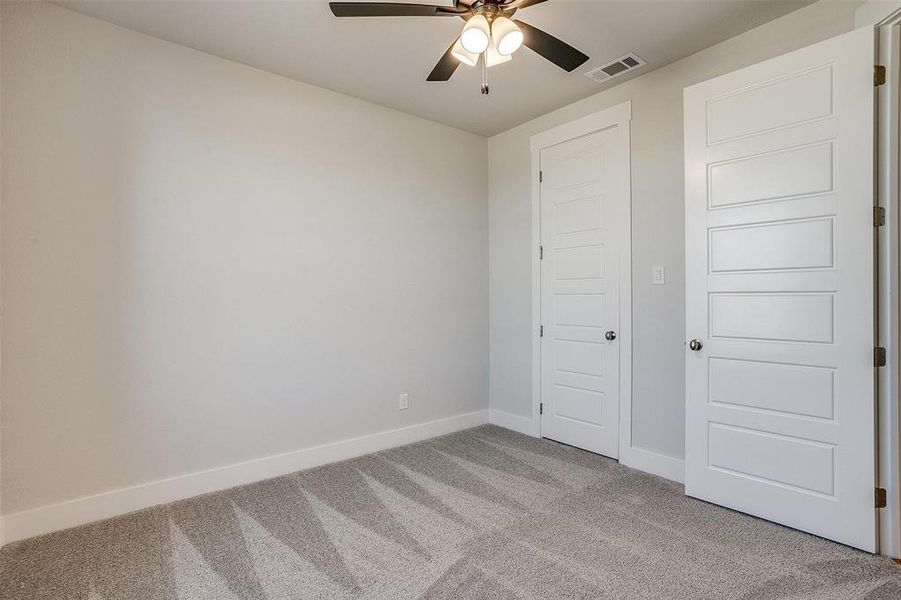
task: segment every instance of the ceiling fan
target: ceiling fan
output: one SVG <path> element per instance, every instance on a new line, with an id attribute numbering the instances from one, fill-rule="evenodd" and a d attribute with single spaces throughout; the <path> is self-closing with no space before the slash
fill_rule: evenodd
<path id="1" fill-rule="evenodd" d="M 587 55 L 553 36 L 522 21 L 510 18 L 518 11 L 547 0 L 454 0 L 454 6 L 373 2 L 329 2 L 330 7 L 335 17 L 392 17 L 411 16 L 434 17 L 460 17 L 466 21 L 460 35 L 447 50 L 427 77 L 427 81 L 448 81 L 460 63 L 470 66 L 480 65 L 482 72 L 481 93 L 488 94 L 487 68 L 511 60 L 513 52 L 524 45 L 564 70 L 571 72 L 589 59 Z"/>

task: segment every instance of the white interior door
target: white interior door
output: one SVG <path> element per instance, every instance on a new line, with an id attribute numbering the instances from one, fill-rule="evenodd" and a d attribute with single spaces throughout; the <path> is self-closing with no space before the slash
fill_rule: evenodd
<path id="1" fill-rule="evenodd" d="M 629 221 L 628 172 L 628 145 L 623 143 L 623 126 L 616 126 L 541 149 L 540 220 L 544 256 L 541 262 L 541 320 L 543 331 L 541 342 L 541 436 L 617 458 L 620 385 L 620 264 L 627 251 Z"/>
<path id="2" fill-rule="evenodd" d="M 874 84 L 874 39 L 872 30 L 858 30 L 780 57 L 685 89 L 687 337 L 703 345 L 694 351 L 687 346 L 686 494 L 871 551 L 876 549 L 874 365 Z"/>

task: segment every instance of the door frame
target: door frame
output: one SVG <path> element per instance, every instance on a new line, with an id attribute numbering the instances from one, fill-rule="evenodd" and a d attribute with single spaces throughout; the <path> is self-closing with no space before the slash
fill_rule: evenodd
<path id="1" fill-rule="evenodd" d="M 627 155 L 627 175 L 626 200 L 628 207 L 626 242 L 620 265 L 619 298 L 620 321 L 619 344 L 619 408 L 618 441 L 619 462 L 630 466 L 631 434 L 632 363 L 632 203 L 631 180 L 631 101 L 627 101 L 531 136 L 531 178 L 532 270 L 531 274 L 532 308 L 532 394 L 531 433 L 538 438 L 542 436 L 540 411 L 541 395 L 541 339 L 539 334 L 541 323 L 541 260 L 540 256 L 541 234 L 540 154 L 542 149 L 613 127 L 619 127 L 618 149 Z"/>
<path id="2" fill-rule="evenodd" d="M 901 8 L 876 23 L 877 63 L 886 66 L 886 83 L 876 88 L 876 204 L 886 211 L 885 227 L 876 227 L 877 343 L 887 349 L 887 365 L 877 370 L 877 485 L 886 489 L 887 506 L 878 512 L 878 553 L 895 558 L 901 557 L 901 405 L 901 360 L 898 355 L 901 338 L 901 301 L 897 293 L 901 280 L 901 212 L 899 202 L 901 142 L 901 61 L 898 57 L 901 46 Z"/>

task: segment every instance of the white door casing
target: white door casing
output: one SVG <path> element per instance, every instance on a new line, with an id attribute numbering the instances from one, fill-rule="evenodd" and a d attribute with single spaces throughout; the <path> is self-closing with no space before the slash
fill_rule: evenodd
<path id="1" fill-rule="evenodd" d="M 901 287 L 899 275 L 899 182 L 900 163 L 899 158 L 899 127 L 901 55 L 901 13 L 901 7 L 876 28 L 878 40 L 878 63 L 887 67 L 886 84 L 877 87 L 877 200 L 885 212 L 886 224 L 876 230 L 878 249 L 878 343 L 887 349 L 887 366 L 878 370 L 877 390 L 878 402 L 879 486 L 887 490 L 887 506 L 879 511 L 879 553 L 897 558 L 901 557 L 901 499 L 898 494 L 901 489 L 901 446 L 898 441 L 901 424 L 899 416 L 899 357 L 897 353 L 901 312 L 898 291 Z"/>
<path id="2" fill-rule="evenodd" d="M 685 89 L 686 263 L 686 336 L 703 344 L 699 351 L 686 347 L 686 494 L 871 551 L 876 550 L 874 335 L 874 193 L 873 30 L 855 31 Z"/>
<path id="3" fill-rule="evenodd" d="M 623 318 L 621 307 L 622 269 L 629 269 L 629 230 L 630 224 L 628 126 L 615 121 L 602 129 L 537 148 L 542 182 L 539 186 L 540 206 L 540 237 L 544 255 L 540 263 L 540 326 L 544 333 L 540 340 L 540 401 L 544 407 L 539 422 L 542 436 L 615 458 L 619 455 L 619 431 L 621 388 L 622 360 L 628 361 L 629 343 L 624 344 Z"/>

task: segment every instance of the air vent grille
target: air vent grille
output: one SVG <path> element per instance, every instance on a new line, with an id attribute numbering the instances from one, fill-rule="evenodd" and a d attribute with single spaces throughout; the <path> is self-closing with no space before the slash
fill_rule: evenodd
<path id="1" fill-rule="evenodd" d="M 606 66 L 601 69 L 608 77 L 613 77 L 629 69 L 629 67 L 623 62 L 619 61 Z"/>
<path id="2" fill-rule="evenodd" d="M 635 54 L 630 53 L 585 73 L 586 76 L 598 82 L 605 82 L 613 78 L 640 67 L 646 63 Z"/>

